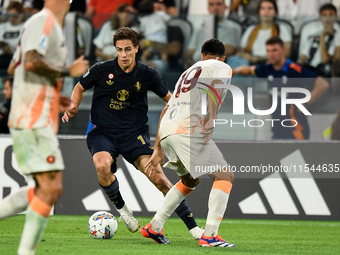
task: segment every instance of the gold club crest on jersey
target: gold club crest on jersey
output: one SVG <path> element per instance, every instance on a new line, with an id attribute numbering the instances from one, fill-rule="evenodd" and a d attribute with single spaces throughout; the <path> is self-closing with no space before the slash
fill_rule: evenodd
<path id="1" fill-rule="evenodd" d="M 136 88 L 137 92 L 139 92 L 141 88 L 141 85 L 139 81 L 136 81 L 138 82 L 134 85 Z"/>
<path id="2" fill-rule="evenodd" d="M 123 89 L 119 91 L 118 90 L 117 97 L 120 101 L 125 101 L 129 96 L 129 92 L 124 89 Z"/>

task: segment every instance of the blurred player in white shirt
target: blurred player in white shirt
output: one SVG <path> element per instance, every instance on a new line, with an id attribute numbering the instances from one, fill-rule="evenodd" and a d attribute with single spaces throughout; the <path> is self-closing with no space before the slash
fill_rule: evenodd
<path id="1" fill-rule="evenodd" d="M 64 165 L 56 134 L 58 130 L 58 119 L 60 110 L 64 111 L 71 103 L 69 98 L 59 95 L 63 85 L 63 76 L 78 77 L 86 72 L 88 68 L 88 62 L 82 57 L 74 61 L 70 67 L 66 67 L 67 52 L 62 30 L 65 16 L 70 8 L 70 0 L 45 0 L 45 9 L 33 16 L 25 23 L 21 32 L 18 47 L 8 70 L 9 74 L 14 75 L 13 93 L 10 114 L 8 123 L 13 140 L 13 149 L 22 174 L 32 176 L 36 182 L 36 187 L 24 187 L 4 199 L 0 204 L 0 220 L 27 209 L 26 220 L 19 247 L 18 254 L 34 254 L 46 226 L 53 205 L 58 199 L 62 192 L 62 172 Z"/>
<path id="2" fill-rule="evenodd" d="M 205 230 L 199 241 L 199 246 L 216 247 L 231 247 L 235 246 L 222 239 L 218 234 L 218 229 L 226 209 L 234 177 L 230 171 L 222 154 L 214 142 L 210 139 L 212 134 L 217 113 L 226 93 L 226 89 L 214 88 L 218 84 L 229 84 L 232 76 L 232 70 L 229 65 L 224 63 L 225 58 L 224 53 L 225 49 L 223 43 L 216 39 L 210 39 L 203 44 L 201 51 L 201 61 L 197 62 L 182 74 L 177 83 L 170 101 L 162 112 L 153 155 L 146 165 L 146 174 L 152 175 L 160 161 L 163 165 L 165 154 L 169 160 L 164 166 L 176 171 L 181 179 L 177 184 L 173 186 L 167 194 L 162 205 L 149 224 L 145 225 L 141 230 L 143 236 L 152 239 L 158 243 L 163 244 L 170 243 L 163 233 L 163 226 L 165 222 L 179 204 L 198 184 L 202 175 L 208 174 L 214 182 L 210 195 L 208 204 L 209 208 Z M 208 114 L 202 115 L 202 104 L 204 109 Z M 210 170 L 207 173 L 208 166 Z"/>

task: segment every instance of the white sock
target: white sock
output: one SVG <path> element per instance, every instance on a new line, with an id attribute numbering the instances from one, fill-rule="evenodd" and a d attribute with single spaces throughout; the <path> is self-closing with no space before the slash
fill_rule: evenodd
<path id="1" fill-rule="evenodd" d="M 204 235 L 207 237 L 216 236 L 218 233 L 218 226 L 214 225 L 206 224 L 204 231 Z"/>
<path id="2" fill-rule="evenodd" d="M 33 196 L 34 194 L 33 187 L 30 187 L 26 186 L 19 189 L 19 190 L 8 196 L 0 203 L 0 219 L 4 219 L 8 217 L 12 216 L 18 213 L 23 212 L 27 208 L 29 203 L 28 198 L 28 190 L 29 192 L 29 189 Z"/>
<path id="3" fill-rule="evenodd" d="M 218 229 L 222 219 L 226 210 L 229 197 L 229 194 L 219 189 L 212 189 L 210 193 L 208 204 L 208 213 L 206 225 L 204 233 L 204 235 L 208 237 L 212 236 L 216 236 L 218 233 Z"/>
<path id="4" fill-rule="evenodd" d="M 48 222 L 48 217 L 45 215 L 48 214 L 48 207 L 51 209 L 50 205 L 40 203 L 40 207 L 42 205 L 43 209 L 38 210 L 44 211 L 45 217 L 31 208 L 31 202 L 27 209 L 26 219 L 18 251 L 18 255 L 34 254 L 37 247 L 40 241 Z M 32 207 L 35 208 L 37 204 L 34 205 Z"/>
<path id="5" fill-rule="evenodd" d="M 120 215 L 130 215 L 130 211 L 126 204 L 120 209 L 117 209 L 117 211 L 118 211 Z"/>
<path id="6" fill-rule="evenodd" d="M 165 222 L 175 210 L 186 196 L 187 195 L 193 190 L 183 184 L 182 181 L 180 181 L 170 189 L 166 195 L 162 204 L 160 208 L 157 212 L 154 217 L 151 221 L 151 229 L 156 232 L 160 233 L 161 232 Z M 181 188 L 182 192 L 180 190 Z"/>

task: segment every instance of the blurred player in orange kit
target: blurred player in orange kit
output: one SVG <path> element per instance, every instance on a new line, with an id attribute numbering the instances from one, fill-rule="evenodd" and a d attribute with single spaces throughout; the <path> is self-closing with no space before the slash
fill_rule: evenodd
<path id="1" fill-rule="evenodd" d="M 67 52 L 62 28 L 64 24 L 64 19 L 70 7 L 70 0 L 45 0 L 44 9 L 30 18 L 24 25 L 20 35 L 19 44 L 7 73 L 14 75 L 13 94 L 9 119 L 9 126 L 13 141 L 13 149 L 22 174 L 32 176 L 36 183 L 35 187 L 24 187 L 4 199 L 0 204 L 0 220 L 27 209 L 25 224 L 17 254 L 35 254 L 35 251 L 45 229 L 52 208 L 62 193 L 62 172 L 64 165 L 56 134 L 58 130 L 58 119 L 60 110 L 65 110 L 71 103 L 69 98 L 59 95 L 63 85 L 63 76 L 78 77 L 86 72 L 88 68 L 88 63 L 82 56 L 76 60 L 66 69 Z"/>

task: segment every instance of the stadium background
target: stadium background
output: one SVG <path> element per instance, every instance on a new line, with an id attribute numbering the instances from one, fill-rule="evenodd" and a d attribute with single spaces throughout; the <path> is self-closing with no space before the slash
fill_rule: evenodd
<path id="1" fill-rule="evenodd" d="M 340 189 L 339 181 L 340 173 L 333 173 L 315 171 L 303 176 L 290 176 L 285 173 L 261 173 L 255 174 L 235 173 L 236 179 L 225 218 L 329 220 L 340 220 L 340 200 L 338 196 Z M 238 169 L 242 166 L 281 165 L 283 159 L 294 160 L 291 162 L 304 162 L 311 165 L 339 164 L 340 142 L 323 141 L 322 133 L 332 122 L 339 107 L 339 94 L 328 92 L 311 107 L 312 116 L 308 117 L 311 128 L 310 141 L 303 142 L 289 141 L 270 142 L 270 128 L 266 127 L 259 129 L 249 128 L 229 127 L 227 131 L 221 127 L 215 131 L 213 138 L 219 140 L 218 144 L 229 163 Z M 102 210 L 114 211 L 113 207 L 99 188 L 91 158 L 86 146 L 84 134 L 88 123 L 92 91 L 87 91 L 78 115 L 67 124 L 60 124 L 60 142 L 66 165 L 66 169 L 64 173 L 64 192 L 54 209 L 54 214 L 79 214 L 90 215 L 93 211 Z M 148 182 L 141 179 L 140 174 L 120 158 L 118 164 L 120 168 L 118 172 L 124 196 L 137 216 L 152 216 L 162 201 L 162 196 Z M 0 200 L 16 190 L 21 186 L 27 185 L 26 180 L 18 173 L 18 169 L 11 147 L 12 142 L 9 135 L 0 135 Z M 196 3 L 202 8 L 194 8 L 189 12 L 193 15 L 189 18 L 194 31 L 204 21 L 206 38 L 214 37 L 216 29 L 216 23 L 214 17 L 206 14 L 206 1 L 200 0 Z M 209 179 L 203 179 L 201 183 L 197 189 L 202 192 L 195 192 L 188 197 L 188 203 L 197 217 L 205 217 L 207 211 L 206 202 L 208 198 L 211 183 Z M 69 54 L 69 62 L 75 59 L 77 44 L 77 20 L 82 20 L 85 29 L 91 29 L 85 21 L 73 13 L 67 15 L 65 30 Z M 149 99 L 149 122 L 151 135 L 155 135 L 159 114 L 165 104 L 151 93 Z M 255 102 L 259 108 L 266 109 L 268 102 L 266 88 L 266 84 L 260 81 L 255 92 Z M 228 119 L 231 115 L 232 101 L 229 95 L 219 117 Z M 172 91 L 180 73 L 167 73 L 163 76 Z M 76 79 L 66 78 L 63 93 L 69 95 L 77 81 Z M 170 170 L 164 171 L 174 183 L 178 180 L 177 176 Z M 254 119 L 253 115 L 246 111 L 244 119 Z M 297 48 L 299 35 L 297 33 L 293 47 Z M 333 78 L 330 83 L 339 85 L 339 79 Z M 4 70 L 0 70 L 0 76 L 6 75 Z M 0 103 L 4 100 L 0 93 Z"/>
<path id="2" fill-rule="evenodd" d="M 340 147 L 340 142 L 269 142 L 221 141 L 217 143 L 222 152 L 228 159 L 228 163 L 237 171 L 246 166 L 297 166 L 297 171 L 256 173 L 252 172 L 234 172 L 236 177 L 226 213 L 225 218 L 275 219 L 324 220 L 340 220 L 339 185 L 340 172 L 330 172 L 321 166 L 325 164 L 340 167 L 338 154 Z M 66 166 L 64 173 L 64 192 L 54 208 L 54 214 L 91 215 L 94 211 L 103 210 L 115 212 L 115 209 L 99 187 L 94 167 L 89 153 L 86 147 L 85 137 L 79 137 L 61 136 L 59 139 Z M 131 165 L 119 157 L 118 164 L 119 168 L 117 173 L 120 183 L 121 191 L 130 208 L 134 211 L 136 216 L 152 216 L 161 204 L 163 198 L 160 192 L 138 171 Z M 27 185 L 25 178 L 19 174 L 17 164 L 12 149 L 12 141 L 10 137 L 2 135 L 0 139 L 0 197 L 2 198 L 15 191 L 21 186 Z M 196 217 L 206 217 L 208 196 L 212 184 L 209 178 L 203 178 L 196 191 L 188 196 L 187 201 Z M 173 183 L 178 181 L 177 175 L 171 170 L 165 169 L 166 174 Z M 298 165 L 309 164 L 310 169 L 314 165 L 315 170 L 310 172 L 300 171 Z M 316 170 L 320 164 L 322 170 Z"/>

